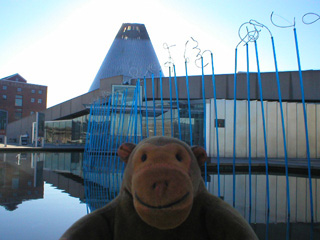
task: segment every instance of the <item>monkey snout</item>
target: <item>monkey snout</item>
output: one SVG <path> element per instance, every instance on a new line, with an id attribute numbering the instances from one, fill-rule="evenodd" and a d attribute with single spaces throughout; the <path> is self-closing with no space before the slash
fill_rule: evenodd
<path id="1" fill-rule="evenodd" d="M 161 181 L 158 181 L 153 183 L 152 186 L 152 191 L 154 192 L 156 196 L 161 197 L 165 194 L 169 186 L 169 181 L 165 180 Z"/>

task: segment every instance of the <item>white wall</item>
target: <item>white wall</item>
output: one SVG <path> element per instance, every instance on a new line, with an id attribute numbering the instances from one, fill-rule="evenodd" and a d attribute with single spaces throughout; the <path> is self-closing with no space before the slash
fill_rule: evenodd
<path id="1" fill-rule="evenodd" d="M 285 102 L 283 105 L 283 111 L 286 136 L 288 156 L 290 158 L 307 158 L 305 129 L 302 103 L 291 103 Z M 284 154 L 282 126 L 279 102 L 273 102 L 263 101 L 264 107 L 268 156 L 270 158 L 283 158 Z M 217 100 L 217 111 L 218 119 L 225 119 L 225 128 L 218 128 L 219 144 L 219 151 L 220 157 L 233 157 L 233 142 L 234 104 L 233 100 Z M 237 107 L 236 118 L 236 157 L 249 157 L 249 141 L 248 118 L 248 105 L 246 100 L 238 100 L 236 103 Z M 251 156 L 261 158 L 265 156 L 263 125 L 261 110 L 261 103 L 258 101 L 250 101 L 251 141 Z M 307 112 L 310 153 L 310 158 L 320 158 L 320 104 L 306 103 Z M 211 158 L 217 156 L 216 130 L 214 126 L 215 116 L 214 99 L 207 103 L 207 137 L 208 154 Z"/>

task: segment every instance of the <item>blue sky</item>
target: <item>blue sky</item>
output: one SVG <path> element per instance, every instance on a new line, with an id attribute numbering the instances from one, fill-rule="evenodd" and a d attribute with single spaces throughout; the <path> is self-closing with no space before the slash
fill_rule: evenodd
<path id="1" fill-rule="evenodd" d="M 302 69 L 320 69 L 320 20 L 310 25 L 304 25 L 301 19 L 303 15 L 309 12 L 320 14 L 320 0 L 263 0 L 223 0 L 186 0 L 182 1 L 162 0 L 111 1 L 107 0 L 0 0 L 0 78 L 17 73 L 21 74 L 30 83 L 48 85 L 48 107 L 52 106 L 87 92 L 122 23 L 128 22 L 145 24 L 165 75 L 168 75 L 167 70 L 163 65 L 168 59 L 167 51 L 163 48 L 163 44 L 177 45 L 171 49 L 171 54 L 176 64 L 178 75 L 184 75 L 184 51 L 185 43 L 192 37 L 198 41 L 200 50 L 211 50 L 214 56 L 215 70 L 216 74 L 233 73 L 234 69 L 234 50 L 239 41 L 238 31 L 241 24 L 253 19 L 262 23 L 268 27 L 274 36 L 279 67 L 280 71 L 297 70 L 297 65 L 293 32 L 292 28 L 277 28 L 271 24 L 270 17 L 273 10 L 275 14 L 274 21 L 281 25 L 286 25 L 295 18 L 301 58 Z M 261 30 L 258 43 L 261 71 L 274 71 L 270 36 L 266 30 Z M 238 49 L 238 71 L 246 71 L 245 48 L 241 44 Z M 187 52 L 190 59 L 188 74 L 197 75 L 201 74 L 201 70 L 194 66 L 194 52 Z M 256 64 L 254 60 L 254 46 L 250 43 L 250 71 L 256 71 Z M 204 73 L 210 74 L 209 67 Z"/>

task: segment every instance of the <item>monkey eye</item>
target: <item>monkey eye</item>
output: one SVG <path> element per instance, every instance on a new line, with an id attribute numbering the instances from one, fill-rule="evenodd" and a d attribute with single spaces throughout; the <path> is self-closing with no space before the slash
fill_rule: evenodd
<path id="1" fill-rule="evenodd" d="M 147 155 L 145 154 L 144 153 L 141 157 L 142 162 L 145 162 L 147 159 Z"/>
<path id="2" fill-rule="evenodd" d="M 178 161 L 181 162 L 182 160 L 182 158 L 180 154 L 176 154 L 176 156 L 175 156 Z"/>

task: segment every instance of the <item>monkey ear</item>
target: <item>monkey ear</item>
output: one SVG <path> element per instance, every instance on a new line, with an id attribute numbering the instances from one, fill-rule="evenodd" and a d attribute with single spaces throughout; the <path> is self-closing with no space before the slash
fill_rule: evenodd
<path id="1" fill-rule="evenodd" d="M 192 146 L 191 149 L 195 156 L 197 160 L 199 166 L 201 166 L 206 162 L 207 158 L 207 154 L 204 148 L 203 148 L 199 146 Z"/>
<path id="2" fill-rule="evenodd" d="M 128 162 L 129 157 L 133 150 L 136 146 L 135 144 L 131 143 L 123 143 L 118 149 L 117 151 L 118 155 L 121 159 L 122 160 L 126 163 Z"/>

